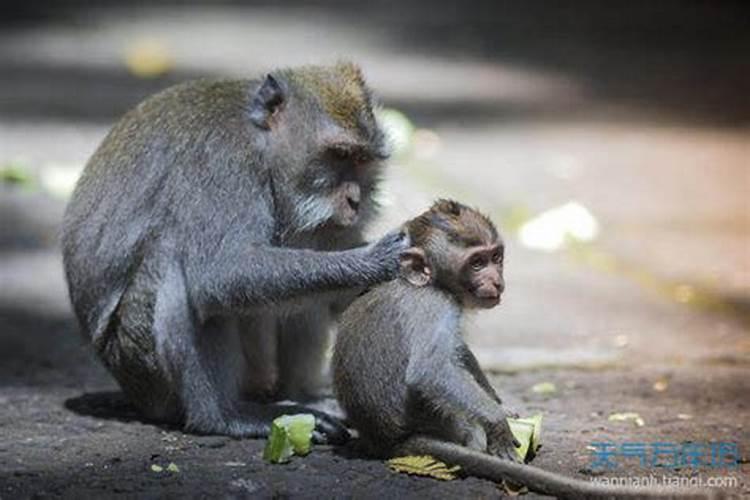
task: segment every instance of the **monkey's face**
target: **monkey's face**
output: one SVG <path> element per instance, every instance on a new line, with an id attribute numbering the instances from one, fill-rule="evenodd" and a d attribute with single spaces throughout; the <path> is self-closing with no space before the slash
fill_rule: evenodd
<path id="1" fill-rule="evenodd" d="M 251 121 L 265 133 L 266 149 L 264 153 L 267 162 L 277 166 L 280 179 L 275 185 L 277 200 L 289 219 L 289 227 L 299 232 L 315 231 L 320 228 L 347 229 L 361 227 L 375 211 L 372 195 L 378 180 L 381 161 L 388 157 L 383 134 L 374 117 L 370 95 L 358 68 L 349 64 L 342 64 L 330 68 L 308 67 L 277 72 L 276 76 L 269 75 L 256 92 L 251 105 Z"/>
<path id="2" fill-rule="evenodd" d="M 500 302 L 505 286 L 503 275 L 504 247 L 500 241 L 492 244 L 472 247 L 467 249 L 461 263 L 459 272 L 460 280 L 463 290 L 464 303 L 465 307 L 489 309 L 497 306 Z"/>
<path id="3" fill-rule="evenodd" d="M 319 193 L 325 204 L 329 207 L 330 221 L 333 225 L 341 227 L 351 227 L 358 223 L 371 207 L 371 199 L 376 181 L 376 173 L 379 167 L 379 158 L 367 144 L 352 142 L 338 142 L 325 147 L 314 170 L 320 181 L 321 189 Z"/>
<path id="4" fill-rule="evenodd" d="M 339 228 L 351 228 L 365 222 L 374 213 L 373 193 L 377 183 L 381 158 L 371 147 L 364 143 L 339 139 L 335 142 L 325 142 L 304 161 L 295 188 L 296 193 L 293 208 L 297 224 L 304 229 L 313 229 L 324 226 Z"/>

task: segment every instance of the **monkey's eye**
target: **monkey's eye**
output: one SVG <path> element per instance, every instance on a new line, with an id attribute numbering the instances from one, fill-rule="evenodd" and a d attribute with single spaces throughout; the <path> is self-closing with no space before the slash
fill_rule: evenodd
<path id="1" fill-rule="evenodd" d="M 503 259 L 503 254 L 498 250 L 493 253 L 492 258 L 492 262 L 496 264 L 502 263 Z"/>
<path id="2" fill-rule="evenodd" d="M 349 151 L 343 148 L 336 147 L 330 149 L 330 153 L 334 160 L 339 161 L 346 161 L 350 159 L 350 155 Z"/>
<path id="3" fill-rule="evenodd" d="M 479 271 L 486 266 L 485 265 L 484 259 L 478 256 L 473 258 L 472 258 L 470 262 L 471 268 L 475 271 Z"/>
<path id="4" fill-rule="evenodd" d="M 367 154 L 360 152 L 355 155 L 354 156 L 354 161 L 356 165 L 362 165 L 367 163 L 370 161 L 370 157 Z"/>

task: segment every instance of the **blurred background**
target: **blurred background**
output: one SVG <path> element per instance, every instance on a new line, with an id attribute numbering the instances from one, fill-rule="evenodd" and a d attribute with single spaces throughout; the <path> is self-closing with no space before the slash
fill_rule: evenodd
<path id="1" fill-rule="evenodd" d="M 538 464 L 569 474 L 587 474 L 590 440 L 691 441 L 721 440 L 739 443 L 745 462 L 733 472 L 747 493 L 750 428 L 750 10 L 744 1 L 545 2 L 540 0 L 456 2 L 436 1 L 196 2 L 28 1 L 6 0 L 0 8 L 0 422 L 8 431 L 0 434 L 0 492 L 110 493 L 114 483 L 126 493 L 142 492 L 158 484 L 130 482 L 162 448 L 203 472 L 196 445 L 164 445 L 163 431 L 144 424 L 126 424 L 68 412 L 70 398 L 116 388 L 79 339 L 66 296 L 57 238 L 64 204 L 85 162 L 116 119 L 146 96 L 182 80 L 209 76 L 256 77 L 275 67 L 350 59 L 360 64 L 383 105 L 379 115 L 393 142 L 394 153 L 382 196 L 385 214 L 372 233 L 378 234 L 425 208 L 435 196 L 450 196 L 483 209 L 501 226 L 508 242 L 507 290 L 502 307 L 471 319 L 468 338 L 494 382 L 522 412 L 543 412 L 548 423 L 547 445 Z M 488 493 L 483 481 L 438 487 L 390 476 L 361 464 L 348 466 L 347 494 L 374 478 L 397 492 L 429 491 L 435 495 Z M 238 483 L 237 469 L 218 469 L 207 484 L 247 492 L 294 492 L 295 478 L 263 469 L 239 470 L 259 491 Z M 331 491 L 339 463 L 324 454 L 312 464 L 322 479 L 303 491 Z M 101 465 L 115 447 L 119 466 Z M 49 449 L 57 450 L 56 466 L 49 465 Z M 215 453 L 240 453 L 234 444 Z M 253 475 L 281 478 L 274 485 Z"/>

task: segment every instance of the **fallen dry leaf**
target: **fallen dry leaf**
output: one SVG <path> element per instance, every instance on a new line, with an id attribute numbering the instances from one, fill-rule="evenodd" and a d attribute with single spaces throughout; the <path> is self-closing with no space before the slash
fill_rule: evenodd
<path id="1" fill-rule="evenodd" d="M 456 472 L 460 471 L 460 466 L 454 466 L 450 467 L 446 464 L 437 460 L 431 456 L 426 455 L 420 456 L 412 456 L 396 457 L 391 459 L 387 462 L 390 468 L 397 472 L 431 477 L 442 480 L 452 480 L 456 478 Z"/>

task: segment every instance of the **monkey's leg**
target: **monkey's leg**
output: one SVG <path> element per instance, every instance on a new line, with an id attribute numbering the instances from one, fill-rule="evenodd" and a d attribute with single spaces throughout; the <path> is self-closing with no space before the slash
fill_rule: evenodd
<path id="1" fill-rule="evenodd" d="M 239 374 L 242 366 L 241 347 L 236 333 L 224 318 L 216 318 L 200 323 L 191 309 L 183 274 L 177 265 L 166 265 L 158 280 L 152 326 L 152 334 L 161 363 L 153 371 L 154 375 L 164 378 L 178 400 L 183 424 L 186 430 L 199 433 L 241 436 L 253 436 L 263 432 L 263 423 L 241 418 L 234 404 L 238 399 L 240 378 Z"/>
<path id="2" fill-rule="evenodd" d="M 323 370 L 325 363 L 325 351 L 329 347 L 330 333 L 330 321 L 329 308 L 324 304 L 320 304 L 317 308 L 280 318 L 278 323 L 279 329 L 279 346 L 278 350 L 279 372 L 279 397 L 299 401 L 311 400 L 319 397 L 323 384 Z"/>
<path id="3" fill-rule="evenodd" d="M 195 319 L 189 308 L 182 274 L 176 268 L 166 276 L 158 295 L 154 328 L 154 337 L 164 339 L 163 348 L 172 377 L 177 383 L 185 417 L 185 428 L 199 433 L 223 434 L 241 437 L 266 437 L 270 431 L 272 420 L 280 415 L 294 413 L 313 413 L 316 417 L 316 426 L 319 441 L 341 442 L 348 438 L 348 433 L 344 427 L 327 415 L 300 407 L 240 401 L 241 378 L 246 360 L 242 355 L 242 348 L 235 323 L 232 319 L 220 318 L 207 321 L 199 331 L 195 326 Z M 157 329 L 161 326 L 170 330 L 162 332 Z"/>
<path id="4" fill-rule="evenodd" d="M 257 422 L 259 426 L 254 435 L 260 437 L 268 434 L 273 419 L 283 414 L 310 413 L 316 416 L 316 430 L 314 437 L 316 442 L 340 443 L 348 440 L 350 436 L 344 425 L 335 418 L 324 412 L 310 407 L 291 404 L 266 404 L 262 402 L 270 396 L 279 397 L 277 389 L 279 372 L 277 345 L 279 341 L 278 319 L 274 316 L 262 314 L 238 319 L 231 324 L 237 325 L 237 332 L 243 354 L 244 367 L 242 371 L 242 383 L 244 400 L 235 404 L 240 418 Z M 292 349 L 303 350 L 311 338 L 301 337 Z"/>
<path id="5" fill-rule="evenodd" d="M 276 396 L 279 372 L 278 361 L 278 333 L 276 317 L 270 314 L 257 313 L 251 316 L 243 316 L 236 319 L 238 337 L 242 346 L 242 350 L 244 357 L 244 372 L 242 376 L 242 395 L 243 399 L 258 401 L 266 400 Z"/>
<path id="6" fill-rule="evenodd" d="M 470 422 L 463 414 L 446 414 L 428 410 L 428 414 L 422 414 L 421 418 L 417 419 L 412 425 L 416 428 L 420 429 L 419 433 L 441 440 L 458 444 L 480 452 L 487 452 L 487 436 L 482 426 L 477 423 Z"/>
<path id="7" fill-rule="evenodd" d="M 187 429 L 207 433 L 229 433 L 227 396 L 227 367 L 231 358 L 223 357 L 230 350 L 221 336 L 213 340 L 214 344 L 198 345 L 199 331 L 189 307 L 181 272 L 174 266 L 170 267 L 156 260 L 144 259 L 141 267 L 134 272 L 132 281 L 123 294 L 106 332 L 94 341 L 95 348 L 130 400 L 146 417 L 160 421 L 183 424 Z M 214 362 L 217 358 L 223 358 L 221 365 Z M 221 334 L 221 329 L 213 326 L 217 334 Z"/>
<path id="8" fill-rule="evenodd" d="M 134 274 L 133 280 L 123 295 L 107 332 L 95 341 L 96 349 L 129 398 L 147 418 L 183 425 L 186 430 L 200 433 L 245 436 L 266 435 L 269 421 L 262 418 L 247 418 L 238 411 L 234 403 L 238 398 L 241 362 L 241 350 L 236 333 L 221 319 L 213 319 L 200 326 L 190 308 L 182 274 L 177 266 L 168 266 L 156 261 L 147 260 Z"/>
<path id="9" fill-rule="evenodd" d="M 419 366 L 428 366 L 429 359 L 419 358 L 413 361 L 407 371 L 408 386 L 445 415 L 465 415 L 468 419 L 480 423 L 486 431 L 489 452 L 510 460 L 518 460 L 515 450 L 518 443 L 511 432 L 502 405 L 489 394 L 464 367 L 449 363 L 442 367 L 442 377 L 432 377 L 429 370 L 420 369 Z M 419 356 L 429 356 L 429 352 L 424 353 L 420 352 Z"/>

